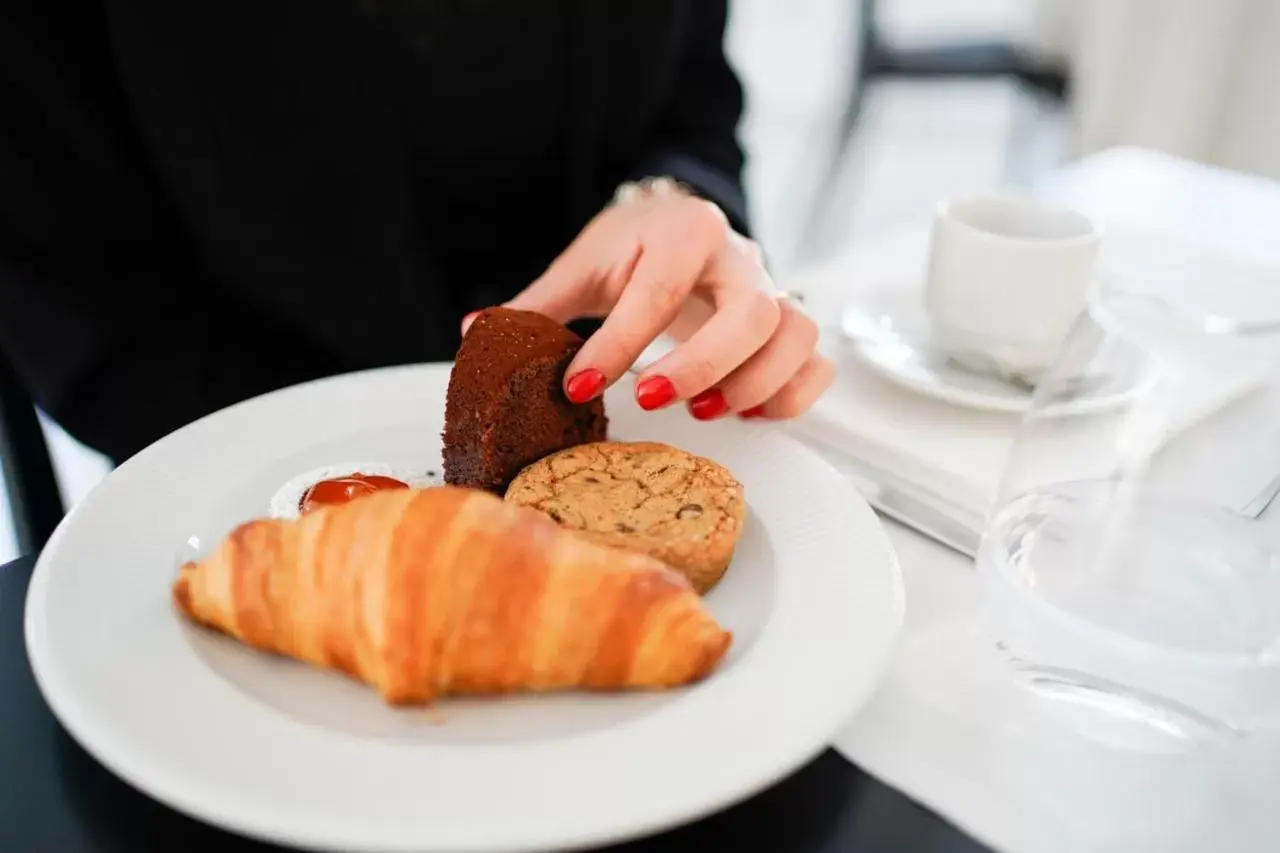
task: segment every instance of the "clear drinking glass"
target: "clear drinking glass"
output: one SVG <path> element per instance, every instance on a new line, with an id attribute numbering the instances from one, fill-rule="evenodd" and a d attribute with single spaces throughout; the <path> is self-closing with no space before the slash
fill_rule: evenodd
<path id="1" fill-rule="evenodd" d="M 1220 275 L 1190 280 L 1175 270 L 1119 273 L 1098 283 L 1052 369 L 1039 381 L 1032 408 L 1021 424 L 977 560 L 987 597 L 986 627 L 1015 680 L 1078 730 L 1112 745 L 1163 752 L 1262 736 L 1280 719 L 1280 499 L 1272 500 L 1280 489 L 1280 280 L 1260 271 L 1224 268 Z"/>

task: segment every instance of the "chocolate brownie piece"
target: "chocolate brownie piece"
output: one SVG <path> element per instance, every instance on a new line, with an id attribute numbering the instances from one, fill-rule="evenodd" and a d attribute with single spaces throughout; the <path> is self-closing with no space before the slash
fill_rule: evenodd
<path id="1" fill-rule="evenodd" d="M 445 482 L 503 494 L 511 480 L 528 465 L 555 451 L 606 438 L 607 420 L 601 398 L 582 404 L 571 403 L 563 392 L 563 374 L 584 341 L 578 335 L 542 314 L 499 307 L 483 311 L 469 326 L 452 368 L 446 402 L 443 461 Z"/>

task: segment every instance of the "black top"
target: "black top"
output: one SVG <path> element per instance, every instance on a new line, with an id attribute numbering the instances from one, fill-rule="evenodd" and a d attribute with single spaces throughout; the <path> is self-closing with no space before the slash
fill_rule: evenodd
<path id="1" fill-rule="evenodd" d="M 77 438 L 119 460 L 189 420 L 251 395 L 322 375 L 383 365 L 452 358 L 464 313 L 508 298 L 539 274 L 627 178 L 671 174 L 715 199 L 745 229 L 736 128 L 743 96 L 722 52 L 727 0 L 341 0 L 61 2 L 7 0 L 0 5 L 0 347 L 40 404 Z"/>
<path id="2" fill-rule="evenodd" d="M 11 853 L 129 853 L 207 849 L 228 853 L 266 853 L 277 848 L 225 834 L 170 810 L 120 782 L 76 745 L 51 715 L 32 678 L 22 638 L 22 605 L 33 562 L 26 560 L 0 567 L 0 748 L 0 851 Z M 622 853 L 706 853 L 710 851 L 767 853 L 991 853 L 985 848 L 901 794 L 866 775 L 833 751 L 827 751 L 798 773 L 768 791 L 726 811 L 686 827 L 610 849 Z"/>

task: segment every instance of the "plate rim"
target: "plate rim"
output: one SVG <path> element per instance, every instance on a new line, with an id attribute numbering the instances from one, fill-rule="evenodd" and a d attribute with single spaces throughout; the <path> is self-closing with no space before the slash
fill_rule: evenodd
<path id="1" fill-rule="evenodd" d="M 24 642 L 38 688 L 55 716 L 76 742 L 113 774 L 152 798 L 187 815 L 238 834 L 319 850 L 351 849 L 352 838 L 326 839 L 273 825 L 254 824 L 234 815 L 227 804 L 204 802 L 189 798 L 190 788 L 175 791 L 138 770 L 139 760 L 128 756 L 128 745 L 112 744 L 112 731 L 100 719 L 96 720 L 73 684 L 65 682 L 66 674 L 57 671 L 38 617 L 48 605 L 49 581 L 68 531 L 74 528 L 105 481 L 64 518 L 37 559 L 24 604 Z M 838 719 L 828 730 L 812 729 L 786 760 L 779 761 L 770 773 L 744 777 L 715 796 L 694 801 L 656 817 L 641 816 L 615 823 L 614 827 L 544 839 L 536 843 L 472 846 L 465 849 L 519 850 L 570 849 L 640 837 L 697 819 L 746 799 L 793 773 L 829 745 L 836 732 L 872 695 L 887 673 L 900 638 L 905 612 L 905 588 L 898 558 L 880 522 L 862 496 L 825 458 L 795 438 L 775 429 L 771 439 L 788 445 L 788 452 L 804 454 L 849 496 L 845 511 L 861 516 L 860 526 L 876 538 L 875 548 L 890 588 L 890 629 L 878 659 L 862 668 L 869 676 L 862 679 L 859 689 L 849 689 L 838 704 L 841 710 L 827 715 Z M 126 469 L 143 467 L 160 452 L 157 448 L 184 441 L 210 420 L 225 418 L 228 412 L 262 405 L 263 399 L 315 392 L 317 386 L 354 384 L 373 378 L 393 382 L 400 376 L 447 373 L 449 362 L 423 365 L 404 365 L 340 374 L 276 390 L 240 402 L 191 423 L 163 437 L 121 465 L 109 478 Z M 405 839 L 403 843 L 377 844 L 360 843 L 360 849 L 383 850 L 424 849 L 420 840 Z"/>

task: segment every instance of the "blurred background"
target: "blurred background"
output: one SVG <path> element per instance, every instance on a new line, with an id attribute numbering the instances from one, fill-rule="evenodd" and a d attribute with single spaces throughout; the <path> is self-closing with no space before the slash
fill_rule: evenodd
<path id="1" fill-rule="evenodd" d="M 1280 179 L 1280 4 L 1280 0 L 733 0 L 727 47 L 747 90 L 747 113 L 740 133 L 749 155 L 747 179 L 757 233 L 778 276 L 831 258 L 902 226 L 923 222 L 938 197 L 1005 184 L 1027 184 L 1062 163 L 1116 145 L 1142 145 L 1213 165 Z M 11 495 L 32 509 L 55 500 L 71 508 L 108 472 L 106 462 L 45 421 L 28 421 L 26 401 L 0 377 L 0 411 L 6 426 L 0 451 L 8 476 L 0 500 L 0 563 L 18 555 L 19 543 L 10 510 Z M 59 495 L 17 495 L 16 480 L 45 472 L 41 436 L 46 440 Z"/>

